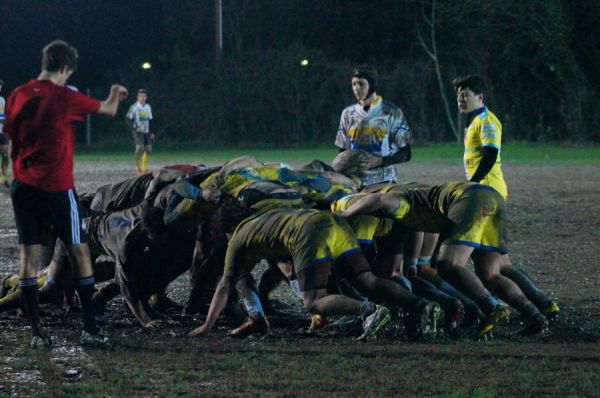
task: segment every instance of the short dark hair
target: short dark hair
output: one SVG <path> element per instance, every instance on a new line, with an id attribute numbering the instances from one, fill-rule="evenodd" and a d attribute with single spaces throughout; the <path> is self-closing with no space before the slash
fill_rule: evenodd
<path id="1" fill-rule="evenodd" d="M 78 57 L 78 53 L 76 49 L 65 42 L 61 40 L 56 40 L 44 46 L 42 57 L 42 69 L 51 72 L 56 72 L 65 66 L 74 71 L 77 69 Z"/>
<path id="2" fill-rule="evenodd" d="M 484 94 L 485 96 L 487 90 L 485 80 L 482 76 L 476 75 L 465 75 L 467 76 L 456 77 L 452 82 L 455 92 L 462 88 L 463 89 L 470 89 L 475 94 Z"/>
<path id="3" fill-rule="evenodd" d="M 145 89 L 139 89 L 137 92 L 137 94 L 147 94 L 147 90 Z"/>

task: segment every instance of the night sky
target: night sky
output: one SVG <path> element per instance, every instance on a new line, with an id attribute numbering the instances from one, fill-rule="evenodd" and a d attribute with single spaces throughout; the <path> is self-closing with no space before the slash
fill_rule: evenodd
<path id="1" fill-rule="evenodd" d="M 138 58 L 152 60 L 160 50 L 162 44 L 160 26 L 160 2 L 141 0 L 131 2 L 109 0 L 99 1 L 86 1 L 0 0 L 0 78 L 5 81 L 4 95 L 15 87 L 38 75 L 40 70 L 41 50 L 45 44 L 59 37 L 78 49 L 80 56 L 79 70 L 69 82 L 80 87 L 98 86 L 107 84 L 107 72 Z"/>

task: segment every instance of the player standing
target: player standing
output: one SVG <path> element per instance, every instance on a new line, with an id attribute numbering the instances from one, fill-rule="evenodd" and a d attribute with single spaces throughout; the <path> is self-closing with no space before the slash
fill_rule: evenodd
<path id="1" fill-rule="evenodd" d="M 457 103 L 460 112 L 467 115 L 469 124 L 465 131 L 464 143 L 465 147 L 464 158 L 464 165 L 467 180 L 490 186 L 497 190 L 508 201 L 508 192 L 501 168 L 500 154 L 502 133 L 502 126 L 499 120 L 488 108 L 485 104 L 486 86 L 484 79 L 477 75 L 468 75 L 454 79 L 453 84 L 457 97 Z M 501 273 L 514 281 L 545 315 L 552 319 L 558 317 L 560 310 L 557 304 L 551 300 L 542 292 L 522 269 L 513 266 L 508 254 L 501 257 Z"/>
<path id="2" fill-rule="evenodd" d="M 147 102 L 147 93 L 145 89 L 139 89 L 137 95 L 137 102 L 131 105 L 126 115 L 127 119 L 131 120 L 132 128 L 132 132 L 135 144 L 135 152 L 134 156 L 138 173 L 145 173 L 148 168 L 149 157 L 152 152 L 152 140 L 155 136 L 150 133 L 150 121 L 153 117 L 151 107 Z"/>
<path id="3" fill-rule="evenodd" d="M 40 257 L 46 229 L 51 225 L 66 246 L 73 261 L 78 293 L 83 307 L 84 328 L 80 341 L 85 344 L 108 344 L 108 339 L 100 334 L 95 322 L 94 312 L 91 300 L 94 289 L 93 272 L 83 224 L 77 208 L 77 197 L 74 186 L 73 165 L 75 133 L 74 122 L 84 120 L 86 114 L 95 113 L 115 116 L 119 102 L 127 96 L 127 90 L 121 85 L 112 85 L 107 99 L 101 102 L 64 86 L 77 67 L 78 54 L 75 48 L 60 40 L 56 40 L 43 47 L 42 70 L 38 77 L 13 91 L 7 101 L 5 130 L 12 143 L 13 180 L 11 194 L 20 245 L 19 283 L 23 293 L 24 304 L 32 325 L 32 347 L 51 344 L 49 338 L 42 329 L 38 309 L 38 288 L 37 273 L 40 267 Z"/>
<path id="4" fill-rule="evenodd" d="M 363 150 L 375 155 L 362 160 L 359 164 L 359 176 L 364 186 L 385 182 L 397 182 L 396 164 L 409 161 L 411 157 L 411 133 L 401 109 L 396 105 L 383 99 L 376 93 L 378 76 L 377 71 L 369 65 L 362 65 L 352 71 L 351 78 L 352 90 L 358 102 L 344 109 L 342 113 L 335 144 L 341 151 L 350 150 Z"/>

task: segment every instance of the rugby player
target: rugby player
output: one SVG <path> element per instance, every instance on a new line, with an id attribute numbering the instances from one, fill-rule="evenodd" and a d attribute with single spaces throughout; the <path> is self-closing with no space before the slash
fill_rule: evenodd
<path id="1" fill-rule="evenodd" d="M 465 137 L 464 141 L 465 149 L 463 158 L 466 177 L 468 181 L 475 182 L 493 187 L 508 201 L 508 194 L 507 186 L 502 173 L 500 156 L 502 132 L 502 125 L 494 113 L 485 105 L 486 93 L 486 85 L 484 79 L 477 75 L 469 75 L 452 80 L 457 99 L 458 110 L 468 116 L 468 126 L 465 131 Z M 501 273 L 513 280 L 536 306 L 551 319 L 558 318 L 560 311 L 558 305 L 546 296 L 533 282 L 523 270 L 514 267 L 508 255 L 504 255 L 501 259 Z"/>
<path id="2" fill-rule="evenodd" d="M 114 116 L 118 109 L 119 102 L 127 97 L 127 90 L 121 85 L 112 85 L 107 99 L 101 102 L 64 86 L 77 67 L 78 55 L 76 49 L 57 39 L 43 48 L 42 70 L 38 78 L 14 90 L 8 98 L 6 109 L 5 131 L 12 143 L 13 181 L 11 195 L 20 244 L 19 283 L 22 289 L 25 306 L 31 321 L 32 331 L 31 345 L 35 347 L 50 345 L 49 336 L 42 330 L 38 308 L 38 287 L 37 276 L 44 233 L 47 225 L 53 225 L 58 236 L 65 244 L 74 261 L 74 273 L 79 280 L 77 289 L 83 308 L 84 328 L 80 341 L 85 344 L 108 344 L 108 338 L 100 334 L 95 322 L 94 312 L 91 300 L 94 288 L 93 272 L 81 220 L 77 210 L 77 196 L 74 188 L 73 169 L 74 135 L 74 122 L 84 120 L 85 114 L 96 113 Z"/>
<path id="3" fill-rule="evenodd" d="M 354 69 L 351 74 L 352 90 L 356 98 L 357 103 L 346 108 L 342 111 L 340 123 L 334 145 L 342 152 L 348 150 L 361 150 L 372 156 L 362 156 L 358 166 L 358 176 L 364 186 L 382 182 L 398 182 L 396 164 L 409 161 L 411 157 L 411 133 L 401 110 L 398 106 L 388 101 L 383 100 L 377 93 L 378 83 L 378 72 L 372 67 L 365 64 Z"/>
<path id="4" fill-rule="evenodd" d="M 150 133 L 150 121 L 153 118 L 151 106 L 147 103 L 147 91 L 144 89 L 139 89 L 137 93 L 137 101 L 131 105 L 125 117 L 130 120 L 135 147 L 134 158 L 135 156 L 136 169 L 138 173 L 144 173 L 148 170 L 149 157 L 152 153 L 152 141 L 154 138 L 154 134 Z"/>
<path id="5" fill-rule="evenodd" d="M 434 186 L 427 188 L 415 188 L 400 192 L 384 194 L 366 194 L 341 214 L 348 217 L 360 214 L 377 212 L 400 221 L 410 229 L 440 234 L 440 246 L 436 258 L 436 263 L 441 276 L 465 293 L 479 305 L 486 317 L 478 332 L 479 336 L 487 335 L 497 324 L 509 316 L 508 309 L 499 305 L 497 301 L 486 289 L 484 285 L 500 298 L 518 310 L 525 319 L 526 325 L 521 334 L 539 333 L 547 328 L 548 322 L 535 305 L 531 303 L 515 283 L 500 274 L 500 257 L 507 252 L 504 243 L 504 200 L 496 190 L 476 183 L 458 182 Z M 477 275 L 464 267 L 469 257 L 473 258 Z"/>
<path id="6" fill-rule="evenodd" d="M 372 337 L 390 318 L 390 312 L 386 307 L 336 294 L 328 294 L 327 287 L 330 272 L 334 266 L 360 291 L 380 302 L 386 302 L 405 307 L 409 315 L 406 320 L 409 333 L 412 337 L 419 337 L 430 324 L 435 323 L 440 310 L 438 304 L 414 296 L 405 289 L 390 281 L 375 277 L 361 252 L 359 244 L 349 225 L 341 218 L 331 213 L 311 209 L 267 208 L 239 222 L 248 213 L 234 201 L 219 209 L 222 230 L 230 238 L 226 253 L 224 273 L 214 294 L 205 323 L 191 332 L 191 337 L 208 333 L 227 303 L 230 290 L 234 284 L 240 295 L 244 300 L 250 317 L 247 323 L 262 325 L 253 329 L 264 331 L 268 330 L 268 325 L 250 273 L 258 261 L 265 257 L 276 258 L 285 261 L 291 257 L 294 265 L 294 270 L 305 307 L 311 312 L 326 315 L 360 315 L 364 321 L 362 339 Z M 241 325 L 245 329 L 251 326 Z"/>

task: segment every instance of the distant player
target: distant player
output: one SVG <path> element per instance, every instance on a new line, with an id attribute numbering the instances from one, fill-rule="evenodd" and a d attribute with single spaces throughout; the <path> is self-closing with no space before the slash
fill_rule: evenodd
<path id="1" fill-rule="evenodd" d="M 147 103 L 147 93 L 145 89 L 139 89 L 137 95 L 137 102 L 131 105 L 125 117 L 131 121 L 132 130 L 135 146 L 135 160 L 138 173 L 145 173 L 148 169 L 149 157 L 152 153 L 152 141 L 154 134 L 150 133 L 150 121 L 153 118 L 151 106 Z"/>
<path id="2" fill-rule="evenodd" d="M 3 131 L 5 116 L 5 101 L 4 97 L 0 96 L 0 153 L 1 157 L 0 172 L 0 184 L 4 185 L 5 187 L 9 187 L 8 176 L 8 166 L 9 162 L 8 147 L 8 140 Z M 3 80 L 0 80 L 0 93 L 3 85 Z"/>
<path id="3" fill-rule="evenodd" d="M 377 71 L 370 66 L 364 65 L 353 70 L 351 77 L 352 90 L 358 102 L 348 107 L 343 110 L 335 142 L 335 146 L 341 151 L 350 150 L 363 150 L 373 155 L 363 158 L 359 165 L 359 175 L 363 186 L 384 182 L 397 182 L 396 164 L 409 161 L 411 157 L 411 133 L 401 109 L 396 105 L 383 99 L 376 93 L 378 76 Z"/>
<path id="4" fill-rule="evenodd" d="M 497 190 L 508 201 L 508 193 L 507 186 L 502 173 L 500 155 L 502 132 L 502 126 L 498 118 L 485 106 L 486 86 L 484 79 L 480 76 L 474 75 L 468 75 L 454 79 L 453 84 L 457 97 L 457 104 L 460 112 L 467 115 L 469 124 L 465 131 L 464 143 L 465 147 L 464 158 L 464 165 L 467 180 L 490 186 Z M 514 267 L 508 255 L 504 255 L 501 259 L 501 273 L 514 281 L 545 315 L 552 319 L 558 317 L 560 312 L 558 305 L 546 296 L 521 269 Z"/>
<path id="5" fill-rule="evenodd" d="M 119 102 L 127 96 L 127 90 L 119 85 L 113 85 L 106 100 L 101 102 L 64 86 L 77 67 L 78 54 L 75 48 L 60 40 L 56 40 L 43 47 L 42 70 L 37 78 L 14 90 L 8 98 L 6 109 L 5 131 L 12 143 L 13 182 L 11 188 L 11 194 L 20 247 L 19 284 L 23 294 L 25 307 L 30 318 L 32 329 L 32 347 L 49 346 L 49 338 L 42 329 L 38 309 L 38 286 L 37 273 L 40 268 L 42 246 L 47 228 L 52 225 L 56 233 L 65 245 L 74 263 L 73 272 L 78 281 L 76 289 L 83 307 L 84 327 L 80 341 L 85 344 L 108 344 L 108 339 L 100 334 L 95 322 L 94 311 L 91 302 L 94 286 L 93 272 L 83 224 L 77 208 L 77 195 L 74 188 L 73 165 L 75 133 L 73 122 L 84 120 L 85 115 L 96 113 L 114 116 L 118 109 Z"/>

